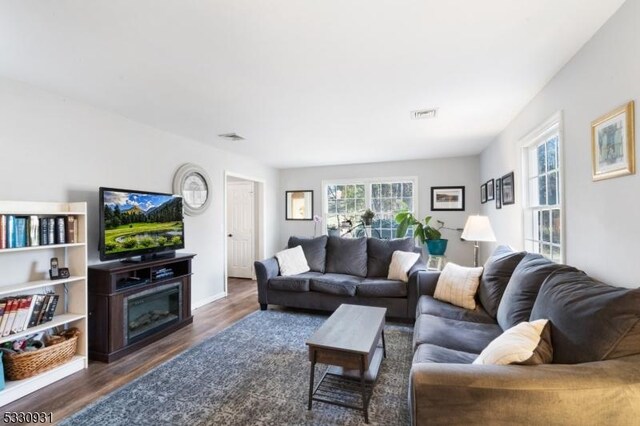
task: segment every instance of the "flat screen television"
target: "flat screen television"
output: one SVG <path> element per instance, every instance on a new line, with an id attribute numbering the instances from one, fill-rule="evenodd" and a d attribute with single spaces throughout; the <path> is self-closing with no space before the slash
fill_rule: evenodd
<path id="1" fill-rule="evenodd" d="M 139 256 L 144 259 L 154 255 L 164 254 L 169 255 L 178 249 L 184 248 L 184 230 L 182 197 L 171 194 L 100 187 L 99 192 L 100 226 L 100 238 L 99 247 L 101 260 L 130 259 Z"/>

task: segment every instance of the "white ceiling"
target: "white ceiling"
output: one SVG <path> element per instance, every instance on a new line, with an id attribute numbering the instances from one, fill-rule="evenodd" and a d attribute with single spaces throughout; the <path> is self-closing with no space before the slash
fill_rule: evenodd
<path id="1" fill-rule="evenodd" d="M 478 154 L 621 5 L 624 0 L 447 0 L 206 0 L 42 0 L 0 1 L 0 76 L 23 81 L 122 115 L 149 125 L 242 154 L 252 155 L 275 167 L 355 163 Z M 439 116 L 434 120 L 410 120 L 409 111 L 437 106 Z M 216 136 L 235 131 L 247 140 L 233 143 Z"/>

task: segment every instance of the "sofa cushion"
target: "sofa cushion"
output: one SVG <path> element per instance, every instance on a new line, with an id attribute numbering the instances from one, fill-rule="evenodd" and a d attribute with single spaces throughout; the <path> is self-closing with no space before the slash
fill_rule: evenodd
<path id="1" fill-rule="evenodd" d="M 473 310 L 463 308 L 441 301 L 437 300 L 432 297 L 427 295 L 424 295 L 419 298 L 416 311 L 416 317 L 422 314 L 428 314 L 440 317 L 462 321 L 495 324 L 496 321 L 488 315 L 484 309 L 479 305 Z"/>
<path id="2" fill-rule="evenodd" d="M 476 323 L 443 318 L 426 314 L 418 316 L 415 325 L 413 339 L 413 344 L 414 350 L 419 344 L 427 343 L 459 351 L 478 354 L 493 340 L 497 337 L 502 334 L 502 329 L 496 324 L 490 324 Z"/>
<path id="3" fill-rule="evenodd" d="M 399 280 L 408 283 L 409 277 L 408 273 L 416 263 L 421 256 L 419 253 L 411 252 L 398 251 L 393 252 L 391 264 L 389 266 L 389 273 L 387 278 L 391 280 Z"/>
<path id="4" fill-rule="evenodd" d="M 581 271 L 561 271 L 548 278 L 541 289 L 531 314 L 531 319 L 549 318 L 551 325 L 551 334 L 554 351 L 553 363 L 571 364 L 603 360 L 640 353 L 640 340 L 637 330 L 637 325 L 640 320 L 640 289 L 629 289 L 611 286 L 595 280 Z"/>
<path id="5" fill-rule="evenodd" d="M 471 364 L 478 355 L 476 354 L 459 351 L 454 350 L 430 344 L 420 344 L 414 354 L 412 363 L 444 363 L 467 364 Z"/>
<path id="6" fill-rule="evenodd" d="M 571 270 L 575 271 L 577 269 L 564 265 L 556 264 L 540 255 L 530 253 L 523 258 L 515 269 L 510 279 L 498 308 L 497 315 L 497 320 L 501 327 L 506 330 L 521 322 L 529 320 L 533 306 L 541 286 L 545 279 L 552 273 L 562 270 Z"/>
<path id="7" fill-rule="evenodd" d="M 394 251 L 413 252 L 415 244 L 412 237 L 397 239 L 391 239 L 367 238 L 367 277 L 387 277 L 390 265 Z"/>
<path id="8" fill-rule="evenodd" d="M 367 277 L 367 240 L 365 237 L 361 238 L 344 238 L 332 236 L 328 238 L 327 249 L 327 259 L 325 272 L 329 273 L 344 274 L 362 277 Z"/>
<path id="9" fill-rule="evenodd" d="M 347 296 L 355 296 L 357 286 L 364 280 L 362 278 L 341 274 L 326 273 L 318 277 L 311 278 L 310 283 L 310 290 L 329 294 Z"/>
<path id="10" fill-rule="evenodd" d="M 483 269 L 482 267 L 473 268 L 460 266 L 451 262 L 446 264 L 438 279 L 434 295 L 436 299 L 451 303 L 457 306 L 468 309 L 475 309 L 476 305 L 475 297 L 479 283 L 479 279 Z"/>
<path id="11" fill-rule="evenodd" d="M 298 246 L 302 246 L 302 248 L 311 271 L 325 273 L 326 253 L 326 248 L 328 237 L 324 235 L 316 238 L 301 238 L 293 236 L 289 238 L 288 247 L 291 248 Z"/>
<path id="12" fill-rule="evenodd" d="M 498 307 L 508 283 L 515 269 L 526 253 L 524 252 L 513 252 L 506 246 L 499 246 L 485 264 L 478 291 L 479 300 L 485 310 L 491 317 L 496 318 Z"/>
<path id="13" fill-rule="evenodd" d="M 366 278 L 357 287 L 357 295 L 364 297 L 389 297 L 394 298 L 407 296 L 407 283 L 401 281 L 378 278 Z"/>
<path id="14" fill-rule="evenodd" d="M 309 271 L 310 269 L 303 251 L 301 247 L 298 246 L 290 249 L 286 249 L 275 254 L 277 260 L 279 265 L 280 275 L 285 276 L 295 275 Z"/>
<path id="15" fill-rule="evenodd" d="M 552 363 L 553 355 L 550 330 L 551 325 L 549 320 L 542 319 L 531 322 L 522 322 L 507 330 L 488 345 L 475 360 L 472 364 L 485 365 L 535 365 Z"/>
<path id="16" fill-rule="evenodd" d="M 310 289 L 310 278 L 322 276 L 322 274 L 315 272 L 307 272 L 302 274 L 287 276 L 278 276 L 270 279 L 268 283 L 268 288 L 273 290 L 299 292 L 308 292 Z"/>

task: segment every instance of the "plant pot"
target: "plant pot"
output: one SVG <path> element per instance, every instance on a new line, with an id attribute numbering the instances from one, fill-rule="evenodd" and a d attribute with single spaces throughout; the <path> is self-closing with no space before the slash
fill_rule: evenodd
<path id="1" fill-rule="evenodd" d="M 439 256 L 444 255 L 447 247 L 448 239 L 439 239 L 437 240 L 427 240 L 426 242 L 427 250 L 430 255 Z"/>

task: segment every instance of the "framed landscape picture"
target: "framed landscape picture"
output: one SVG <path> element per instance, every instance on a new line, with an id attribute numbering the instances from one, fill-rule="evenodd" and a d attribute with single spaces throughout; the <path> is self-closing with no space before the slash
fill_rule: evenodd
<path id="1" fill-rule="evenodd" d="M 592 177 L 594 181 L 627 175 L 635 173 L 634 106 L 635 102 L 631 101 L 593 121 L 591 127 L 592 151 Z"/>
<path id="2" fill-rule="evenodd" d="M 501 209 L 502 207 L 502 196 L 501 185 L 502 181 L 500 177 L 495 180 L 495 195 L 496 209 Z"/>
<path id="3" fill-rule="evenodd" d="M 444 186 L 442 187 L 431 187 L 431 211 L 465 211 L 465 186 Z"/>
<path id="4" fill-rule="evenodd" d="M 491 179 L 486 183 L 487 187 L 487 201 L 494 200 L 494 179 Z"/>
<path id="5" fill-rule="evenodd" d="M 481 203 L 483 204 L 487 202 L 487 185 L 486 183 L 481 186 Z"/>
<path id="6" fill-rule="evenodd" d="M 502 196 L 502 204 L 506 205 L 515 204 L 515 195 L 514 176 L 514 172 L 509 172 L 511 173 L 505 175 L 501 178 Z"/>

